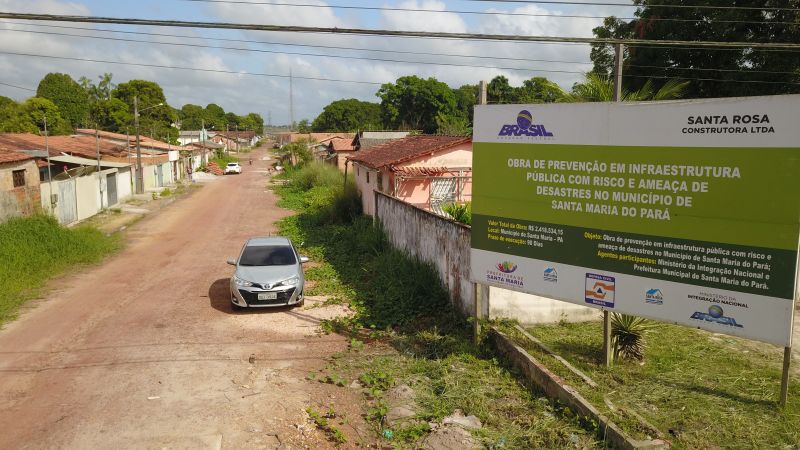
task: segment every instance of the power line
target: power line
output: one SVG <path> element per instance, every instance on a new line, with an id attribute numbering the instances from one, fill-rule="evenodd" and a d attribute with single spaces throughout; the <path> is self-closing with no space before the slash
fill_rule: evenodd
<path id="1" fill-rule="evenodd" d="M 136 63 L 117 61 L 100 60 L 96 59 L 34 54 L 17 52 L 0 51 L 0 54 L 29 57 L 87 62 L 157 68 L 228 74 L 254 76 L 302 79 L 316 81 L 323 81 L 362 84 L 377 85 L 381 85 L 384 83 L 355 80 L 347 80 L 318 77 L 294 76 L 280 74 L 258 73 L 239 71 L 230 71 L 218 69 L 210 69 L 140 63 Z M 672 77 L 656 75 L 626 75 L 624 76 L 629 78 L 662 79 L 670 79 L 675 78 L 685 80 L 724 82 L 742 83 L 749 84 L 767 84 L 800 85 L 800 83 L 777 81 L 753 80 L 743 80 L 712 78 L 686 77 Z"/>
<path id="2" fill-rule="evenodd" d="M 800 43 L 738 42 L 661 40 L 549 36 L 526 36 L 418 31 L 368 29 L 255 24 L 144 19 L 104 17 L 14 13 L 0 12 L 0 19 L 67 22 L 99 23 L 146 26 L 225 29 L 303 33 L 323 33 L 353 35 L 441 38 L 468 40 L 523 42 L 549 42 L 590 44 L 594 43 L 605 44 L 680 46 L 761 48 L 800 49 Z"/>
<path id="3" fill-rule="evenodd" d="M 0 85 L 2 85 L 18 89 L 23 90 L 34 92 L 36 92 L 36 90 L 20 86 L 7 83 L 3 82 L 0 82 Z"/>
<path id="4" fill-rule="evenodd" d="M 291 52 L 273 50 L 205 45 L 201 44 L 179 43 L 119 38 L 100 36 L 92 36 L 31 30 L 0 29 L 0 31 L 21 32 L 26 33 L 95 39 L 138 43 L 166 45 L 251 52 L 317 57 L 322 57 L 398 63 L 461 67 L 484 68 L 521 71 L 552 73 L 562 73 L 583 74 L 583 71 L 576 71 L 541 69 L 521 67 L 511 67 L 424 61 L 399 60 L 384 58 L 374 58 L 363 56 L 337 55 L 313 53 Z M 793 75 L 797 72 L 787 71 L 778 71 L 727 69 L 642 65 L 631 64 L 627 67 L 644 68 L 666 70 L 679 70 L 721 72 L 734 72 L 746 74 L 766 74 Z M 588 65 L 593 63 L 515 58 L 498 58 L 520 61 L 543 62 L 550 62 L 567 64 Z M 455 56 L 446 54 L 438 54 L 442 56 Z M 480 56 L 463 56 L 476 58 Z M 405 52 L 412 54 L 419 54 L 414 52 Z M 339 48 L 330 46 L 327 48 Z M 370 51 L 378 51 L 366 49 Z"/>
<path id="5" fill-rule="evenodd" d="M 215 73 L 281 78 L 289 78 L 289 75 L 238 71 L 232 71 L 217 69 L 211 69 L 153 64 L 125 62 L 94 59 L 48 55 L 43 55 L 27 53 L 4 51 L 0 51 L 0 54 L 18 56 L 65 60 L 97 63 L 135 66 L 153 68 L 171 69 Z M 322 81 L 377 85 L 381 85 L 384 83 L 355 80 L 345 80 L 320 77 L 294 76 L 292 78 L 316 81 Z"/>
<path id="6" fill-rule="evenodd" d="M 585 71 L 575 71 L 544 69 L 538 69 L 522 67 L 507 67 L 486 65 L 423 61 L 418 61 L 368 57 L 362 56 L 336 55 L 315 53 L 291 52 L 273 50 L 218 46 L 184 43 L 177 43 L 131 39 L 97 36 L 91 36 L 52 32 L 24 30 L 0 29 L 2 31 L 19 32 L 37 34 L 63 36 L 116 41 L 151 44 L 227 50 L 303 56 L 361 60 L 396 63 L 459 67 L 482 68 L 505 70 L 552 73 L 562 73 L 583 74 Z M 570 62 L 570 64 L 591 64 L 582 62 Z"/>
<path id="7" fill-rule="evenodd" d="M 533 0 L 460 0 L 463 1 L 489 3 L 537 4 L 571 5 L 584 6 L 605 6 L 628 7 L 642 7 L 642 5 L 603 2 L 581 1 Z M 647 4 L 646 7 L 651 8 L 671 8 L 694 9 L 731 10 L 747 10 L 770 11 L 800 11 L 800 9 L 784 7 L 753 7 L 731 6 L 688 5 L 651 4 Z"/>
<path id="8" fill-rule="evenodd" d="M 378 7 L 362 6 L 294 3 L 238 0 L 178 0 L 180 1 L 198 3 L 231 4 L 258 6 L 277 6 L 303 8 L 324 8 L 350 10 L 398 12 L 443 13 L 473 15 L 532 17 L 538 17 L 568 19 L 605 19 L 607 16 L 574 15 L 570 14 L 553 14 L 495 11 L 476 11 L 458 10 L 394 7 Z M 704 23 L 731 23 L 795 25 L 795 22 L 762 21 L 728 20 L 686 19 L 657 17 L 650 17 L 647 21 L 652 21 Z M 620 20 L 637 20 L 642 19 L 637 17 L 619 17 Z"/>

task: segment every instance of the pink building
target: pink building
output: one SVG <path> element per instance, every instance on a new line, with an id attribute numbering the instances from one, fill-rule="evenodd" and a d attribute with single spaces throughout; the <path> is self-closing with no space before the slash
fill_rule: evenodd
<path id="1" fill-rule="evenodd" d="M 351 162 L 357 185 L 362 195 L 364 214 L 374 215 L 375 208 L 373 191 L 377 190 L 396 197 L 418 207 L 440 213 L 443 206 L 449 203 L 462 203 L 471 200 L 472 178 L 472 141 L 470 137 L 437 136 L 419 135 L 391 141 L 362 151 L 355 152 L 347 158 Z"/>

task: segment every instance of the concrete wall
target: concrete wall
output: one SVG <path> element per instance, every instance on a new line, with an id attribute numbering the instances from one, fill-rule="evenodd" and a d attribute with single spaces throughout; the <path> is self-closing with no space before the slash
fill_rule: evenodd
<path id="1" fill-rule="evenodd" d="M 0 223 L 4 222 L 10 218 L 15 217 L 32 215 L 39 209 L 41 202 L 40 193 L 39 170 L 36 164 L 33 160 L 23 161 L 24 162 L 0 164 Z M 18 170 L 25 170 L 25 186 L 13 187 L 13 172 Z"/>
<path id="2" fill-rule="evenodd" d="M 357 163 L 353 163 L 353 169 L 357 187 L 362 196 L 362 202 L 363 212 L 365 215 L 374 216 L 375 212 L 375 197 L 371 193 L 376 190 L 380 190 L 377 183 L 377 171 L 373 169 L 368 168 Z M 384 178 L 384 184 L 388 181 Z"/>
<path id="3" fill-rule="evenodd" d="M 395 247 L 434 265 L 449 292 L 454 303 L 463 314 L 471 316 L 475 315 L 475 289 L 471 279 L 470 253 L 471 249 L 471 228 L 378 192 L 374 192 L 371 196 L 376 207 L 375 217 L 383 226 L 390 241 Z M 513 318 L 525 324 L 591 320 L 601 314 L 595 309 L 547 298 L 494 287 L 489 287 L 489 318 Z"/>
<path id="4" fill-rule="evenodd" d="M 122 202 L 132 197 L 133 193 L 133 170 L 119 170 L 117 177 L 117 193 L 119 202 Z"/>
<path id="5" fill-rule="evenodd" d="M 397 248 L 433 265 L 449 291 L 454 305 L 464 314 L 469 316 L 474 315 L 475 305 L 475 291 L 470 274 L 470 253 L 471 231 L 470 227 L 459 224 L 403 202 L 376 191 L 372 196 L 376 209 L 376 218 L 382 225 L 391 243 Z"/>

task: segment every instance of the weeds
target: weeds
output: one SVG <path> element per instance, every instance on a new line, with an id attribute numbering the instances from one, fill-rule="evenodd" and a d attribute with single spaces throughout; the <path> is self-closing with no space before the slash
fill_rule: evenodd
<path id="1" fill-rule="evenodd" d="M 444 212 L 451 216 L 455 220 L 462 223 L 467 225 L 471 225 L 472 211 L 471 202 L 467 202 L 464 204 L 458 204 L 454 203 L 448 204 L 443 207 Z"/>
<path id="2" fill-rule="evenodd" d="M 10 320 L 15 316 L 18 307 L 26 301 L 41 294 L 41 289 L 50 278 L 78 265 L 95 263 L 122 246 L 119 236 L 107 236 L 95 228 L 81 227 L 68 229 L 59 225 L 53 217 L 41 215 L 28 218 L 17 218 L 0 225 L 0 305 L 0 323 Z"/>
<path id="3" fill-rule="evenodd" d="M 336 418 L 335 412 L 331 404 L 328 413 L 323 415 L 309 406 L 306 410 L 307 414 L 320 430 L 324 431 L 330 440 L 339 445 L 346 443 L 347 439 L 343 432 L 335 426 L 331 425 L 328 419 Z"/>

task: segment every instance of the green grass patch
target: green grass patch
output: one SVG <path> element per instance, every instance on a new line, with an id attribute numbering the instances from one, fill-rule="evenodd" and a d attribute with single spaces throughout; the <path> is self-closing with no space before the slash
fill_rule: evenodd
<path id="1" fill-rule="evenodd" d="M 68 229 L 59 225 L 55 219 L 47 216 L 34 216 L 36 217 L 12 219 L 0 225 L 0 305 L 0 323 L 13 319 L 16 315 L 18 309 L 24 302 L 41 294 L 41 290 L 49 279 L 77 266 L 95 263 L 122 246 L 119 236 L 107 236 L 95 228 L 79 227 Z"/>
<path id="2" fill-rule="evenodd" d="M 638 414 L 674 443 L 673 448 L 684 449 L 715 448 L 743 449 L 758 448 L 797 448 L 800 444 L 800 382 L 791 382 L 787 407 L 783 411 L 777 406 L 782 364 L 782 350 L 769 345 L 678 326 L 658 323 L 646 338 L 645 360 L 641 363 L 619 362 L 607 369 L 602 363 L 602 322 L 582 323 L 532 327 L 528 331 L 599 383 L 599 389 L 592 389 L 552 358 L 540 352 L 525 339 L 517 338 L 519 342 L 552 370 L 566 379 L 597 407 L 630 433 L 641 437 L 648 433 L 628 411 Z M 617 411 L 611 409 L 605 401 L 610 401 Z"/>
<path id="3" fill-rule="evenodd" d="M 241 158 L 224 153 L 220 152 L 217 153 L 215 158 L 210 159 L 209 162 L 215 162 L 219 167 L 224 168 L 228 163 L 233 162 L 239 162 Z"/>
<path id="4" fill-rule="evenodd" d="M 448 294 L 433 267 L 393 248 L 380 228 L 374 226 L 371 218 L 360 215 L 360 199 L 350 179 L 346 188 L 343 177 L 336 167 L 312 164 L 289 170 L 279 176 L 287 184 L 273 187 L 281 197 L 280 206 L 296 210 L 297 214 L 278 222 L 279 230 L 299 245 L 301 253 L 308 256 L 317 264 L 306 272 L 308 279 L 315 282 L 308 294 L 330 296 L 349 304 L 356 316 L 322 321 L 322 330 L 351 336 L 350 350 L 333 358 L 326 372 L 312 378 L 339 386 L 350 380 L 359 380 L 364 387 L 365 415 L 385 444 L 400 448 L 414 448 L 429 431 L 428 421 L 437 421 L 459 409 L 480 419 L 485 425 L 473 435 L 488 448 L 597 448 L 595 429 L 580 422 L 569 412 L 532 393 L 507 369 L 482 347 L 474 344 L 470 327 L 451 307 Z M 388 389 L 399 383 L 410 384 L 416 391 L 418 420 L 389 430 L 384 420 L 390 406 L 384 397 Z"/>

